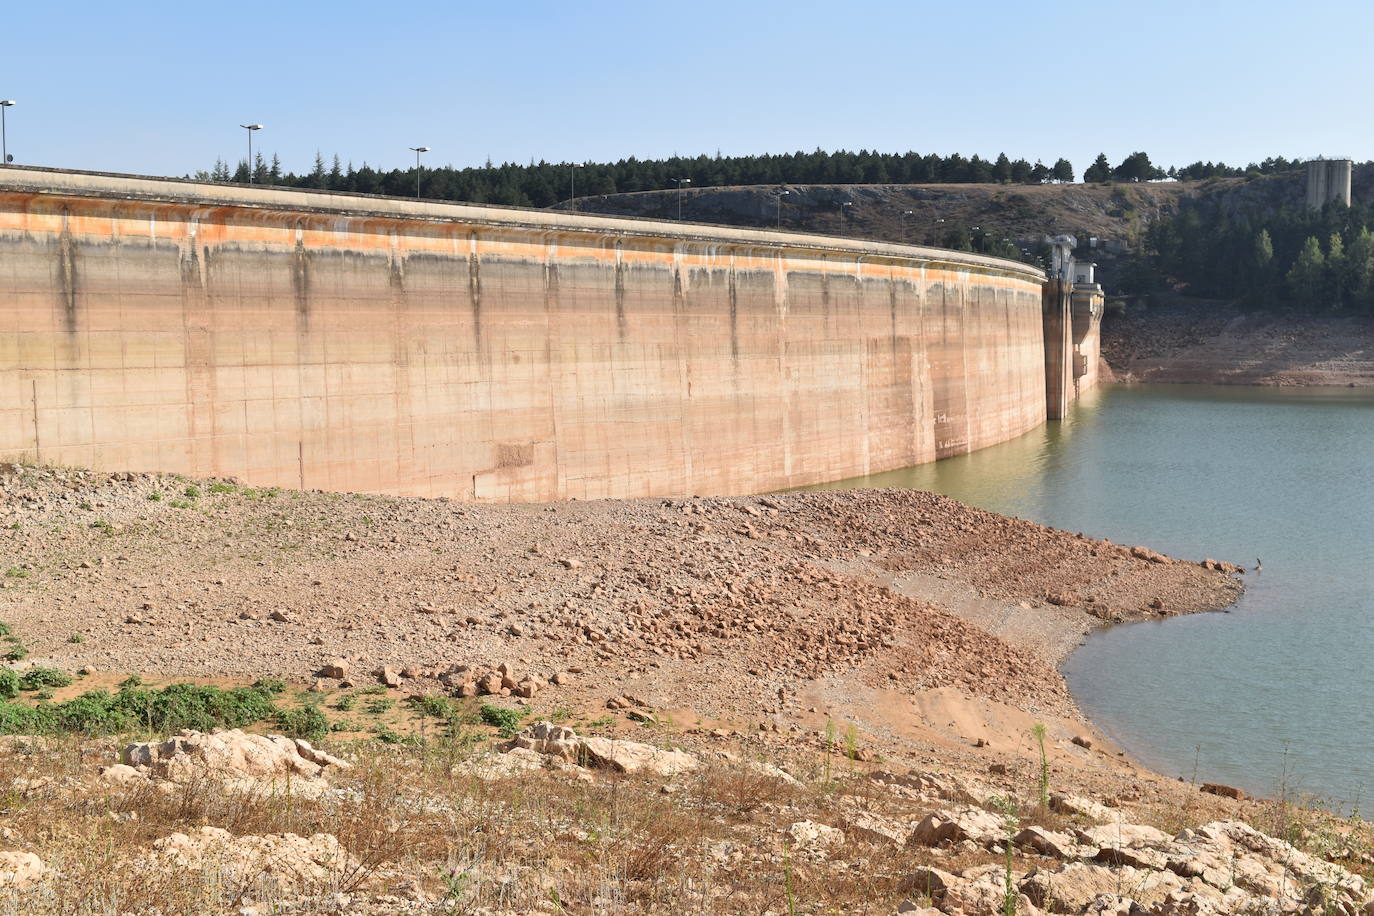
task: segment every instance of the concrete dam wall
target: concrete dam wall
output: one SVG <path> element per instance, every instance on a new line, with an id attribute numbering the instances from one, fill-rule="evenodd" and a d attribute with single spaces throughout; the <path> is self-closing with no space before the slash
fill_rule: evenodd
<path id="1" fill-rule="evenodd" d="M 234 476 L 250 484 L 493 500 L 523 500 L 760 492 L 887 470 L 975 450 L 1020 435 L 1046 420 L 1046 353 L 1042 317 L 1043 273 L 1024 264 L 942 250 L 782 233 L 584 215 L 10 167 L 0 169 L 0 457 L 117 470 L 157 470 L 199 476 Z"/>

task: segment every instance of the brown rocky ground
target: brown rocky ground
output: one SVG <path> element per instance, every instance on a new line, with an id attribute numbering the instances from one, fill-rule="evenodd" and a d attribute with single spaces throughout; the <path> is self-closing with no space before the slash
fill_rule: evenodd
<path id="1" fill-rule="evenodd" d="M 140 750 L 143 772 L 114 769 L 121 741 L 55 737 L 0 745 L 0 781 L 13 799 L 1 812 L 0 902 L 17 912 L 482 913 L 564 912 L 893 913 L 905 901 L 951 912 L 1001 912 L 1009 819 L 1054 832 L 1013 842 L 1012 889 L 1020 912 L 1083 912 L 1107 891 L 1133 899 L 1115 912 L 1205 912 L 1230 887 L 1216 863 L 1250 856 L 1257 876 L 1217 912 L 1237 912 L 1279 885 L 1310 891 L 1315 864 L 1266 845 L 1235 827 L 1177 841 L 1113 826 L 1150 825 L 1168 832 L 1241 818 L 1350 868 L 1364 868 L 1361 828 L 1286 804 L 1222 798 L 1136 767 L 1079 716 L 1055 666 L 1091 625 L 1224 607 L 1240 590 L 1234 566 L 1180 561 L 983 512 L 931 494 L 898 490 L 507 506 L 244 488 L 229 482 L 9 466 L 0 471 L 0 617 L 32 654 L 13 665 L 89 670 L 56 700 L 139 673 L 155 684 L 183 678 L 238 684 L 271 674 L 291 682 L 290 702 L 318 705 L 335 727 L 328 749 L 355 764 L 316 788 L 313 750 L 263 796 L 215 767 L 275 766 L 262 749 L 218 751 L 211 765 L 178 768 Z M 490 729 L 476 713 L 483 702 L 574 726 L 590 741 L 531 741 L 517 754 L 482 757 Z M 1052 790 L 1097 801 L 1039 804 L 1040 723 Z M 1213 880 L 1179 881 L 1168 857 L 1208 862 Z M 501 696 L 458 698 L 484 680 Z M 1364 885 L 1341 897 L 1349 913 Z M 350 738 L 372 732 L 400 745 Z"/>
<path id="2" fill-rule="evenodd" d="M 355 674 L 387 666 L 435 673 L 452 665 L 492 668 L 503 662 L 546 675 L 580 668 L 566 689 L 572 697 L 619 687 L 665 700 L 687 697 L 698 716 L 736 721 L 795 714 L 798 693 L 838 684 L 838 691 L 880 688 L 897 698 L 944 686 L 1034 712 L 1074 714 L 1057 667 L 1067 633 L 1078 637 L 1090 621 L 1133 619 L 1224 607 L 1240 586 L 1223 572 L 977 510 L 932 494 L 905 490 L 808 493 L 749 498 L 576 502 L 545 505 L 485 505 L 314 492 L 266 491 L 165 477 L 14 468 L 0 478 L 0 544 L 6 568 L 0 613 L 42 664 L 128 673 L 307 680 L 335 657 L 344 656 Z M 1008 643 L 960 617 L 986 612 L 988 605 L 1043 625 Z M 919 581 L 958 582 L 967 598 L 926 597 Z"/>
<path id="3" fill-rule="evenodd" d="M 1228 303 L 1194 300 L 1178 300 L 1103 322 L 1102 353 L 1119 380 L 1133 382 L 1352 387 L 1374 387 L 1374 318 L 1296 316 L 1240 312 Z"/>

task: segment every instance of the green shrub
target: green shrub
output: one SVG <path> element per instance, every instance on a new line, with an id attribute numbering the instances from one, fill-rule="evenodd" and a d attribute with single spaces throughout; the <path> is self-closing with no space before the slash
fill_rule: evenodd
<path id="1" fill-rule="evenodd" d="M 502 707 L 484 703 L 480 708 L 480 714 L 482 721 L 486 724 L 497 728 L 503 737 L 512 738 L 518 733 L 520 723 L 525 716 L 523 711 L 516 709 Z"/>
<path id="2" fill-rule="evenodd" d="M 185 487 L 182 494 L 189 499 L 194 499 L 199 498 L 202 494 L 202 492 L 198 486 L 192 484 Z"/>
<path id="3" fill-rule="evenodd" d="M 0 699 L 6 700 L 15 698 L 19 694 L 20 686 L 20 679 L 18 674 L 13 670 L 9 668 L 0 668 Z"/>
<path id="4" fill-rule="evenodd" d="M 160 491 L 154 491 L 149 493 L 147 497 L 148 501 L 161 501 L 163 497 Z"/>
<path id="5" fill-rule="evenodd" d="M 215 482 L 210 485 L 209 492 L 213 494 L 226 494 L 235 492 L 235 486 L 225 482 Z"/>
<path id="6" fill-rule="evenodd" d="M 84 642 L 85 638 L 84 634 L 78 632 L 73 632 L 68 639 L 68 643 L 77 644 Z"/>
<path id="7" fill-rule="evenodd" d="M 57 729 L 52 705 L 31 706 L 23 703 L 7 702 L 0 702 L 0 734 L 21 735 L 34 735 L 50 733 Z"/>
<path id="8" fill-rule="evenodd" d="M 436 718 L 447 720 L 456 718 L 457 713 L 453 704 L 448 698 L 442 696 L 428 695 L 413 695 L 406 701 L 421 713 Z"/>
<path id="9" fill-rule="evenodd" d="M 11 661 L 19 661 L 27 657 L 28 653 L 27 649 L 21 642 L 14 640 L 5 655 L 5 659 Z"/>
<path id="10" fill-rule="evenodd" d="M 343 711 L 350 711 L 356 706 L 357 698 L 354 694 L 345 694 L 337 698 L 334 704 L 334 708 Z"/>
<path id="11" fill-rule="evenodd" d="M 317 741 L 328 735 L 330 728 L 328 720 L 321 710 L 313 706 L 306 706 L 280 713 L 277 719 L 277 723 L 287 735 L 312 741 Z"/>
<path id="12" fill-rule="evenodd" d="M 254 682 L 252 688 L 271 694 L 276 695 L 283 693 L 286 689 L 286 685 L 284 681 L 278 678 L 270 678 L 261 678 Z"/>
<path id="13" fill-rule="evenodd" d="M 36 690 L 46 687 L 60 688 L 70 685 L 73 680 L 72 676 L 66 672 L 59 669 L 42 667 L 35 667 L 27 670 L 20 677 L 20 690 Z"/>

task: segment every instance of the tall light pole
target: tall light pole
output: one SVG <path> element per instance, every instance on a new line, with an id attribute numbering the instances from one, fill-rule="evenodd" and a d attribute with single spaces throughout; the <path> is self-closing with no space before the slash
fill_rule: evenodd
<path id="1" fill-rule="evenodd" d="M 254 132 L 263 129 L 264 125 L 260 124 L 241 124 L 240 126 L 247 131 L 248 150 L 247 167 L 247 178 L 246 183 L 252 184 L 253 180 L 252 136 Z"/>
<path id="2" fill-rule="evenodd" d="M 841 204 L 839 212 L 840 218 L 840 234 L 843 238 L 846 234 L 845 225 L 845 218 L 846 208 L 852 207 L 854 203 L 847 201 Z"/>
<path id="3" fill-rule="evenodd" d="M 781 214 L 782 198 L 791 194 L 791 190 L 781 190 L 778 194 L 776 199 L 777 207 L 777 228 L 781 230 Z"/>
<path id="4" fill-rule="evenodd" d="M 682 207 L 683 185 L 691 182 L 691 178 L 675 178 L 671 180 L 677 181 L 677 195 L 678 211 L 677 218 L 679 222 L 682 221 Z"/>
<path id="5" fill-rule="evenodd" d="M 907 218 L 915 213 L 913 210 L 906 210 L 902 212 L 901 219 L 901 235 L 903 243 L 908 242 Z"/>
<path id="6" fill-rule="evenodd" d="M 570 205 L 573 210 L 577 210 L 575 187 L 575 175 L 576 169 L 583 166 L 579 163 L 572 163 L 570 166 Z"/>
<path id="7" fill-rule="evenodd" d="M 0 100 L 0 164 L 8 164 L 12 161 L 7 151 L 7 138 L 5 134 L 4 113 L 7 108 L 16 104 L 16 100 Z"/>
<path id="8" fill-rule="evenodd" d="M 416 197 L 418 200 L 421 196 L 421 162 L 420 157 L 422 153 L 430 151 L 430 148 L 426 146 L 408 148 L 416 152 Z"/>

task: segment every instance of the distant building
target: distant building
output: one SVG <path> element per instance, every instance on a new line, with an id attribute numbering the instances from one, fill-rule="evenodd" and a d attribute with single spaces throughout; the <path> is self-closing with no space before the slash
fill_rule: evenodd
<path id="1" fill-rule="evenodd" d="M 1094 278 L 1096 263 L 1090 262 L 1082 262 L 1074 261 L 1074 281 L 1075 285 L 1084 284 L 1093 284 L 1096 282 Z"/>
<path id="2" fill-rule="evenodd" d="M 1311 210 L 1320 210 L 1327 202 L 1338 201 L 1349 207 L 1352 201 L 1352 180 L 1353 162 L 1349 159 L 1327 159 L 1319 158 L 1306 163 L 1306 205 Z"/>

